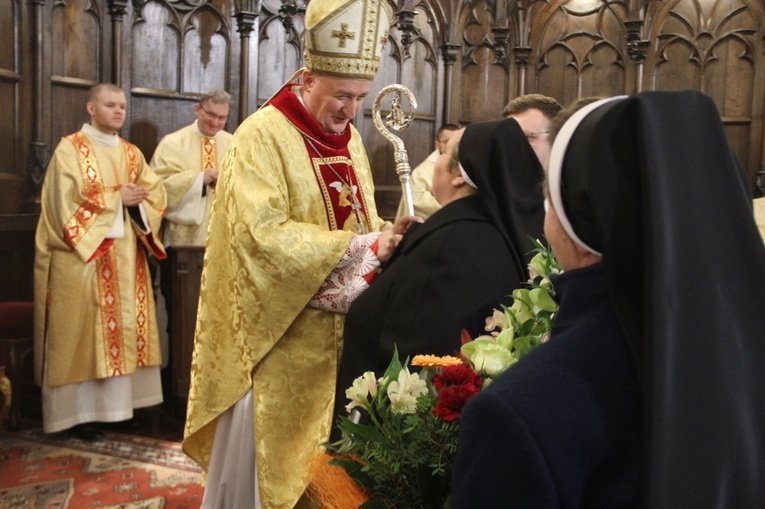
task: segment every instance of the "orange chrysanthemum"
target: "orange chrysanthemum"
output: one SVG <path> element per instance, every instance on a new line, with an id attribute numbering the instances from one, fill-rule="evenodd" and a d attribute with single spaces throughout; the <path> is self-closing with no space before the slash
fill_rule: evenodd
<path id="1" fill-rule="evenodd" d="M 452 356 L 441 356 L 441 357 L 433 355 L 417 355 L 411 360 L 411 365 L 421 367 L 428 369 L 441 368 L 449 366 L 454 366 L 463 364 L 463 362 L 460 358 Z"/>

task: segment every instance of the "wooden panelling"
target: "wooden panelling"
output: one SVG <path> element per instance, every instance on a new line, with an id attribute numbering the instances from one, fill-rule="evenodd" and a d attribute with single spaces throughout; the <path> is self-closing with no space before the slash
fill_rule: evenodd
<path id="1" fill-rule="evenodd" d="M 228 89 L 229 47 L 229 30 L 227 19 L 222 18 L 219 12 L 212 9 L 198 9 L 188 19 L 189 29 L 185 30 L 183 50 L 183 71 L 182 92 L 198 92 L 216 88 Z"/>
<path id="2" fill-rule="evenodd" d="M 10 120 L 7 122 L 0 122 L 0 140 L 8 140 L 0 143 L 0 158 L 7 162 L 8 166 L 0 171 L 5 171 L 18 174 L 17 165 L 19 163 L 17 146 L 11 141 L 18 139 L 18 97 L 19 81 L 13 77 L 0 75 L 0 112 L 2 112 L 2 117 Z"/>
<path id="3" fill-rule="evenodd" d="M 5 119 L 0 128 L 0 158 L 5 164 L 1 171 L 20 175 L 24 174 L 22 164 L 25 151 L 19 143 L 29 140 L 21 128 L 24 123 L 21 115 L 20 104 L 22 89 L 21 63 L 20 59 L 21 47 L 21 27 L 22 13 L 21 2 L 17 0 L 0 0 L 0 12 L 5 13 L 0 19 L 0 34 L 3 34 L 4 43 L 0 52 L 0 116 Z"/>
<path id="4" fill-rule="evenodd" d="M 3 283 L 0 287 L 0 301 L 28 301 L 33 299 L 34 234 L 38 218 L 37 214 L 18 214 L 16 215 L 0 215 L 0 279 Z"/>
<path id="5" fill-rule="evenodd" d="M 140 90 L 132 92 L 130 116 L 133 120 L 131 131 L 131 141 L 141 148 L 147 160 L 150 161 L 158 143 L 165 135 L 193 122 L 195 118 L 193 111 L 193 106 L 197 101 L 196 97 L 166 97 L 155 95 Z"/>
<path id="6" fill-rule="evenodd" d="M 567 2 L 539 14 L 541 21 L 533 26 L 537 30 L 531 34 L 533 73 L 531 91 L 537 91 L 556 98 L 561 104 L 566 105 L 581 97 L 604 96 L 627 93 L 629 89 L 627 82 L 627 68 L 632 65 L 626 53 L 625 36 L 623 25 L 626 15 L 624 8 L 618 4 L 604 4 L 600 2 L 577 3 Z"/>
<path id="7" fill-rule="evenodd" d="M 262 5 L 258 35 L 258 42 L 257 95 L 257 105 L 262 104 L 272 96 L 290 76 L 302 66 L 303 58 L 303 50 L 302 35 L 304 28 L 302 17 L 293 18 L 292 23 L 285 26 L 283 18 L 279 16 L 280 0 L 264 0 Z"/>
<path id="8" fill-rule="evenodd" d="M 133 40 L 132 49 L 132 78 L 131 83 L 133 87 L 172 91 L 180 91 L 180 75 L 181 33 L 180 21 L 171 9 L 164 4 L 157 2 L 150 2 L 143 6 L 139 15 L 135 15 L 132 27 Z"/>
<path id="9" fill-rule="evenodd" d="M 51 141 L 50 147 L 52 151 L 63 136 L 80 129 L 82 124 L 89 121 L 89 116 L 86 110 L 88 88 L 96 82 L 87 82 L 75 83 L 59 81 L 53 81 L 50 86 L 51 94 L 51 103 L 54 107 L 54 112 L 51 116 L 50 128 L 55 137 Z"/>
<path id="10" fill-rule="evenodd" d="M 0 0 L 0 11 L 7 14 L 0 17 L 0 33 L 4 34 L 4 45 L 9 45 L 5 51 L 0 52 L 0 69 L 6 72 L 16 73 L 18 70 L 17 60 L 18 44 L 17 30 L 19 27 L 20 20 L 18 2 L 13 0 Z"/>
<path id="11" fill-rule="evenodd" d="M 507 62 L 498 61 L 492 36 L 492 27 L 497 23 L 488 5 L 483 3 L 477 3 L 467 7 L 463 14 L 464 24 L 462 28 L 462 53 L 458 69 L 460 78 L 460 102 L 459 123 L 464 124 L 480 120 L 501 118 L 508 90 L 507 74 L 508 70 Z"/>
<path id="12" fill-rule="evenodd" d="M 74 78 L 96 82 L 100 81 L 101 52 L 105 45 L 101 33 L 101 26 L 103 13 L 99 3 L 88 0 L 58 0 L 53 3 L 50 14 L 51 36 L 50 44 L 51 74 L 55 76 Z"/>
<path id="13" fill-rule="evenodd" d="M 667 90 L 691 88 L 703 91 L 714 99 L 724 119 L 731 119 L 726 129 L 737 156 L 746 168 L 752 183 L 758 170 L 762 170 L 762 143 L 750 141 L 762 139 L 763 94 L 764 86 L 763 29 L 765 22 L 762 2 L 752 1 L 709 0 L 704 2 L 676 1 L 651 4 L 654 9 L 649 10 L 647 31 L 651 45 L 647 61 L 648 89 Z"/>
<path id="14" fill-rule="evenodd" d="M 165 297 L 168 306 L 170 351 L 171 360 L 169 366 L 170 382 L 168 402 L 177 417 L 185 417 L 190 380 L 195 328 L 204 254 L 204 248 L 174 248 L 168 250 L 168 260 L 162 263 L 169 265 L 169 270 L 163 269 L 162 276 L 170 276 L 171 284 L 162 286 L 170 289 Z"/>

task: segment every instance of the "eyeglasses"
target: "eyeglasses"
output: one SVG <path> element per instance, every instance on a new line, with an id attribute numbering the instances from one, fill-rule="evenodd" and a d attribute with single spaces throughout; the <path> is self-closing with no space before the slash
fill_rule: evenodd
<path id="1" fill-rule="evenodd" d="M 548 134 L 550 132 L 548 129 L 547 131 L 529 132 L 524 132 L 525 137 L 529 140 L 533 140 L 537 139 L 538 135 L 544 134 Z"/>
<path id="2" fill-rule="evenodd" d="M 220 116 L 213 113 L 209 111 L 202 106 L 200 104 L 200 109 L 212 120 L 217 120 L 222 122 L 226 122 L 227 120 L 228 115 L 222 115 Z"/>

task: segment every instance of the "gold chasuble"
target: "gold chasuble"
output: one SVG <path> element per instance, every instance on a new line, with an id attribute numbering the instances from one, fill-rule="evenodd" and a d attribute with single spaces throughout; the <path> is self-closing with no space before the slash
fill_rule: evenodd
<path id="1" fill-rule="evenodd" d="M 138 367 L 161 365 L 161 359 L 152 286 L 147 263 L 147 249 L 160 259 L 165 257 L 164 249 L 157 235 L 166 201 L 165 191 L 160 181 L 149 168 L 139 149 L 121 138 L 115 147 L 93 141 L 82 130 L 62 139 L 56 148 L 47 170 L 41 197 L 42 210 L 36 233 L 35 281 L 35 376 L 38 384 L 42 384 L 43 354 L 47 355 L 47 386 L 52 387 L 134 373 Z M 120 188 L 130 182 L 148 190 L 151 195 L 143 202 L 144 218 L 152 232 L 146 236 L 134 227 L 127 210 L 122 216 Z"/>
<path id="2" fill-rule="evenodd" d="M 201 289 L 183 450 L 207 471 L 218 417 L 253 388 L 256 463 L 260 495 L 264 508 L 293 508 L 309 482 L 308 464 L 311 454 L 329 437 L 339 356 L 342 346 L 344 315 L 305 307 L 346 251 L 356 230 L 378 231 L 383 225 L 374 205 L 372 175 L 360 135 L 351 124 L 342 135 L 325 134 L 288 85 L 269 104 L 244 121 L 235 134 L 220 175 L 207 240 Z"/>
<path id="3" fill-rule="evenodd" d="M 151 167 L 163 181 L 167 194 L 167 215 L 165 219 L 163 238 L 166 247 L 173 246 L 204 246 L 213 202 L 213 192 L 210 188 L 203 194 L 201 184 L 198 189 L 194 186 L 201 173 L 208 169 L 219 169 L 233 136 L 229 133 L 221 130 L 213 137 L 206 137 L 200 133 L 196 122 L 166 136 L 160 142 L 151 160 Z M 180 209 L 194 211 L 183 214 Z M 178 212 L 179 217 L 175 217 L 174 212 Z"/>

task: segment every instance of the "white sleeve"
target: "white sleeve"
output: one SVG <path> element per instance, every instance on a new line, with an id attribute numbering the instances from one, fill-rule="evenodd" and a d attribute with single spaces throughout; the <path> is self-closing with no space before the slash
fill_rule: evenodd
<path id="1" fill-rule="evenodd" d="M 166 211 L 164 218 L 174 223 L 185 225 L 201 225 L 203 221 L 206 207 L 207 196 L 203 196 L 204 182 L 204 173 L 200 171 L 191 187 L 183 197 L 178 205 L 175 209 Z"/>
<path id="2" fill-rule="evenodd" d="M 325 280 L 317 292 L 308 303 L 309 307 L 340 313 L 346 313 L 352 302 L 370 285 L 364 277 L 379 268 L 380 261 L 370 247 L 380 237 L 380 232 L 375 232 L 364 235 L 355 235 L 345 253 L 337 265 Z"/>
<path id="3" fill-rule="evenodd" d="M 114 223 L 107 234 L 106 234 L 105 238 L 124 238 L 124 211 L 122 202 L 121 198 L 120 198 Z"/>

